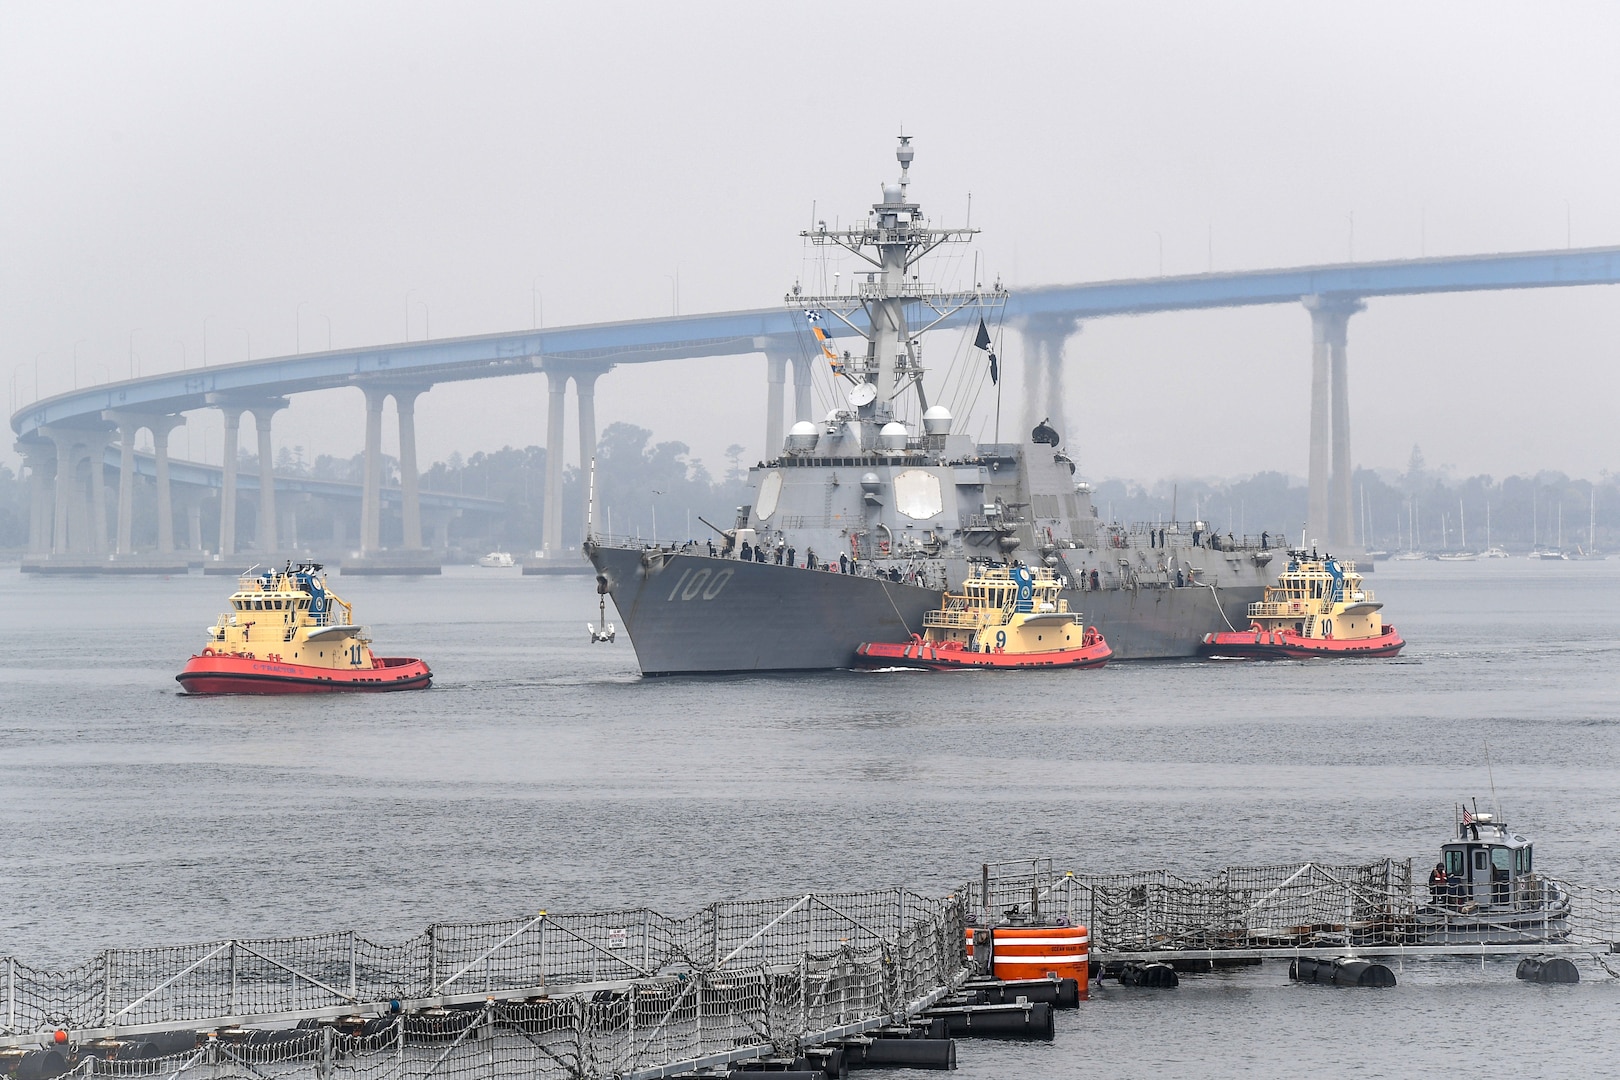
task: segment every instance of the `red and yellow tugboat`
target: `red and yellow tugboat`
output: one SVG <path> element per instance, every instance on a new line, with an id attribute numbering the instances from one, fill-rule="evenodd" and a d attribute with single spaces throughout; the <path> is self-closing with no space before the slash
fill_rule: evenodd
<path id="1" fill-rule="evenodd" d="M 1278 659 L 1320 657 L 1385 657 L 1397 655 L 1405 643 L 1393 625 L 1384 623 L 1379 613 L 1382 606 L 1364 586 L 1362 575 L 1356 572 L 1353 563 L 1339 563 L 1333 556 L 1319 557 L 1315 552 L 1291 551 L 1287 565 L 1276 586 L 1267 586 L 1263 601 L 1249 605 L 1250 629 L 1206 634 L 1200 652 L 1220 658 Z"/>
<path id="2" fill-rule="evenodd" d="M 1071 612 L 1060 595 L 1062 584 L 1050 571 L 1039 567 L 988 565 L 980 567 L 966 579 L 961 594 L 945 593 L 943 607 L 924 615 L 923 632 L 902 643 L 862 643 L 857 649 L 857 664 L 864 667 L 907 667 L 937 670 L 1101 667 L 1113 654 L 1097 629 L 1085 626 L 1080 612 Z"/>
<path id="3" fill-rule="evenodd" d="M 187 694 L 276 694 L 423 689 L 431 685 L 431 671 L 421 659 L 374 656 L 366 628 L 353 623 L 351 605 L 327 590 L 321 564 L 311 563 L 242 577 L 228 610 L 208 630 L 209 640 L 199 655 L 194 655 L 176 678 Z"/>

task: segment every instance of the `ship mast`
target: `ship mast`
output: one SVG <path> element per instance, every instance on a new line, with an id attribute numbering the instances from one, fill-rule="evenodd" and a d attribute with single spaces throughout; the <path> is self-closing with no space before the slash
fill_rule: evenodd
<path id="1" fill-rule="evenodd" d="M 969 305 L 1004 302 L 1005 294 L 998 283 L 987 297 L 976 284 L 971 291 L 951 293 L 919 280 L 911 271 L 924 256 L 943 243 L 968 242 L 978 230 L 970 228 L 930 228 L 918 203 L 908 201 L 909 168 L 914 156 L 910 136 L 900 135 L 896 156 L 901 171 L 898 182 L 884 184 L 882 201 L 875 204 L 864 227 L 829 231 L 824 222 L 801 234 L 816 246 L 841 246 L 874 267 L 852 296 L 809 296 L 796 289 L 787 302 L 813 310 L 827 309 L 867 342 L 865 357 L 834 367 L 853 386 L 849 398 L 862 420 L 883 423 L 896 418 L 895 401 L 912 386 L 924 411 L 928 405 L 922 384 L 919 336 Z M 915 331 L 908 325 L 907 306 L 924 304 L 935 316 Z M 865 327 L 850 318 L 857 309 L 865 309 Z"/>

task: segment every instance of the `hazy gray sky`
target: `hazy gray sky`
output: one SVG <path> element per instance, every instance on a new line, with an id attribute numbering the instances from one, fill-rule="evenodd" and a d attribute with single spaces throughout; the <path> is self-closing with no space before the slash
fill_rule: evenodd
<path id="1" fill-rule="evenodd" d="M 92 381 L 190 364 L 215 363 L 323 347 L 354 345 L 525 328 L 541 305 L 548 325 L 668 313 L 677 274 L 683 312 L 774 305 L 804 265 L 798 231 L 811 216 L 860 216 L 890 174 L 899 126 L 917 138 L 913 192 L 937 219 L 960 223 L 971 190 L 984 260 L 1016 286 L 1157 274 L 1188 272 L 1224 269 L 1620 242 L 1619 9 L 1611 3 L 758 4 L 51 4 L 8 1 L 0 9 L 0 359 L 17 402 L 60 391 Z M 1350 323 L 1352 426 L 1358 463 L 1399 467 L 1419 441 L 1430 463 L 1476 472 L 1620 470 L 1617 290 L 1593 289 L 1374 301 Z M 1070 345 L 1067 407 L 1084 472 L 1140 478 L 1305 470 L 1310 323 L 1300 307 L 1093 321 Z M 686 442 L 714 469 L 731 441 L 763 453 L 764 361 L 750 358 L 619 369 L 598 383 L 598 412 Z M 544 380 L 531 378 L 435 388 L 418 405 L 422 458 L 544 441 Z M 362 396 L 353 390 L 303 396 L 277 423 L 278 442 L 348 456 L 362 446 Z M 219 457 L 217 417 L 178 437 L 178 452 Z"/>

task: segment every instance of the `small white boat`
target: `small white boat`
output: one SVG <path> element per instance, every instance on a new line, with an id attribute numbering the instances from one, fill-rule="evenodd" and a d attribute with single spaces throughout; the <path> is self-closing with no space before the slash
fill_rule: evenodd
<path id="1" fill-rule="evenodd" d="M 477 560 L 477 565 L 486 568 L 510 568 L 516 565 L 514 558 L 510 553 L 502 551 L 490 552 Z"/>
<path id="2" fill-rule="evenodd" d="M 1499 546 L 1491 546 L 1481 553 L 1481 558 L 1490 559 L 1505 559 L 1510 557 L 1509 553 Z"/>
<path id="3" fill-rule="evenodd" d="M 1438 561 L 1455 562 L 1470 562 L 1475 561 L 1478 557 L 1474 552 L 1447 552 L 1440 554 L 1436 557 Z"/>
<path id="4" fill-rule="evenodd" d="M 1427 945 L 1556 943 L 1568 938 L 1571 895 L 1561 882 L 1535 871 L 1532 842 L 1489 814 L 1457 807 L 1455 840 L 1443 845 L 1439 863 L 1429 877 L 1429 902 L 1416 907 L 1416 941 Z"/>

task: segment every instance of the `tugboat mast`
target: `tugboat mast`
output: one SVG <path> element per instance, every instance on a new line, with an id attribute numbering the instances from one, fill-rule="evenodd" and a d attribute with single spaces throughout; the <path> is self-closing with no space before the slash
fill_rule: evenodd
<path id="1" fill-rule="evenodd" d="M 883 424 L 896 418 L 895 402 L 908 387 L 915 386 L 922 410 L 929 407 L 923 387 L 918 336 L 964 307 L 985 300 L 976 283 L 973 291 L 949 293 L 907 275 L 924 256 L 945 242 L 969 242 L 978 229 L 930 229 L 918 203 L 908 201 L 909 168 L 914 156 L 910 136 L 900 135 L 896 155 L 900 168 L 899 182 L 883 185 L 883 195 L 863 228 L 831 231 L 821 222 L 816 230 L 800 233 L 813 244 L 840 246 L 875 267 L 853 296 L 807 296 L 795 291 L 787 301 L 811 309 L 825 307 L 868 342 L 865 358 L 843 366 L 839 374 L 854 385 L 849 397 L 862 420 Z M 921 301 L 937 316 L 915 332 L 907 325 L 906 306 Z M 853 300 L 866 311 L 865 330 L 846 315 L 854 310 Z M 992 301 L 1001 303 L 1006 297 L 997 284 Z"/>

